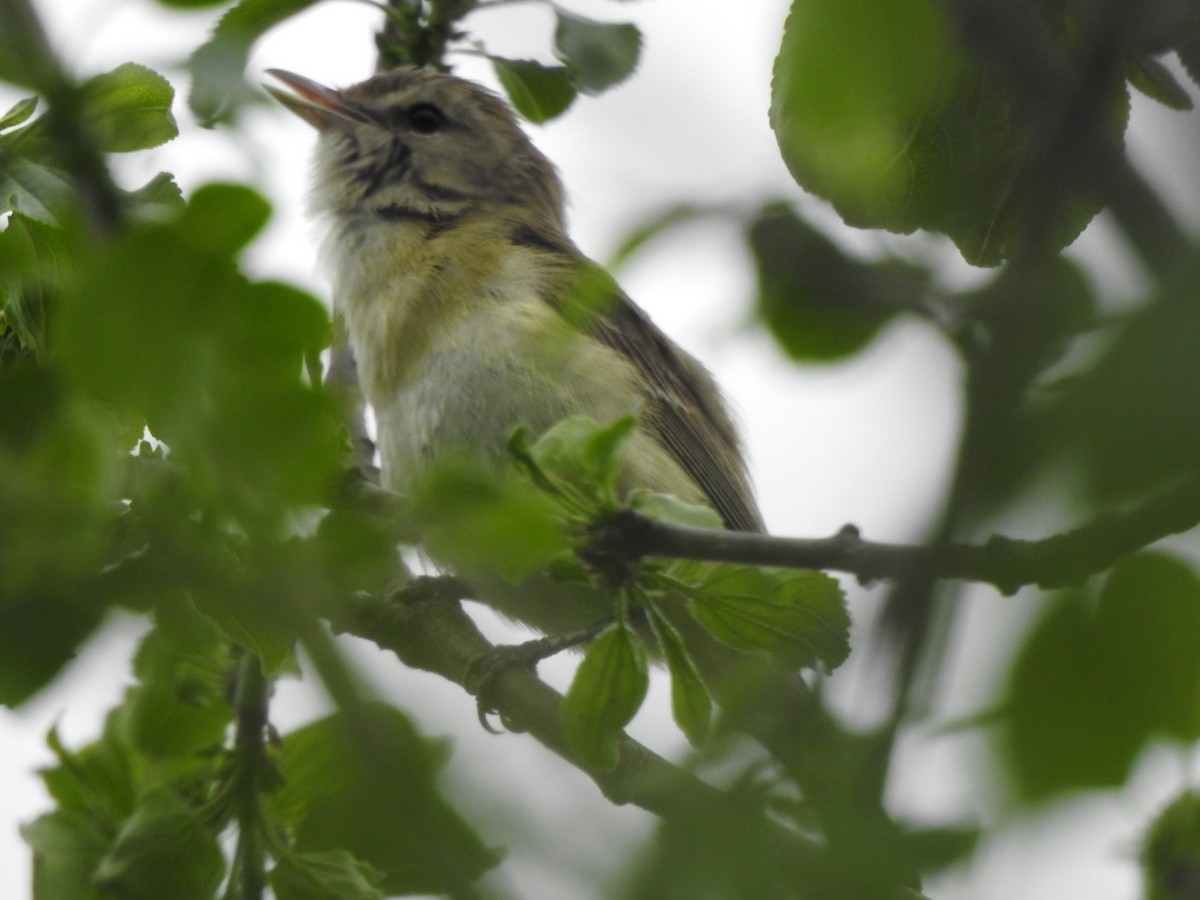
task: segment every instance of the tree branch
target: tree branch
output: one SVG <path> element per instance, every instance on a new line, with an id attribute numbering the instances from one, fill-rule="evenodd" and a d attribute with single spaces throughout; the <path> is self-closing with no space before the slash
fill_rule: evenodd
<path id="1" fill-rule="evenodd" d="M 546 747 L 589 775 L 607 798 L 617 804 L 632 804 L 661 817 L 702 815 L 709 821 L 726 823 L 743 841 L 747 832 L 754 834 L 781 875 L 797 885 L 805 884 L 822 863 L 826 850 L 807 838 L 787 830 L 752 808 L 669 762 L 626 735 L 620 738 L 618 766 L 608 773 L 591 769 L 575 757 L 567 743 L 560 713 L 562 695 L 541 681 L 532 669 L 510 667 L 488 684 L 488 696 L 509 730 L 528 733 Z M 420 579 L 389 599 L 366 598 L 330 617 L 335 628 L 369 640 L 394 653 L 408 666 L 437 674 L 473 693 L 468 674 L 475 662 L 494 653 L 497 648 L 485 639 L 457 601 L 465 596 L 466 586 L 451 578 Z M 921 900 L 922 894 L 899 885 L 886 896 L 901 900 Z"/>
<path id="2" fill-rule="evenodd" d="M 977 581 L 994 585 L 1007 595 L 1029 583 L 1045 588 L 1068 586 L 1111 567 L 1120 559 L 1168 535 L 1186 531 L 1200 524 L 1200 482 L 1200 478 L 1158 495 L 1127 513 L 1107 513 L 1073 530 L 1039 540 L 1020 540 L 997 536 L 980 545 L 954 543 L 933 547 L 863 541 L 855 527 L 847 526 L 829 539 L 787 538 L 700 528 L 649 519 L 628 509 L 593 527 L 593 537 L 599 551 L 630 560 L 646 557 L 664 557 L 798 568 L 827 569 L 853 574 L 863 581 L 904 578 L 922 569 L 935 573 L 938 578 Z"/>

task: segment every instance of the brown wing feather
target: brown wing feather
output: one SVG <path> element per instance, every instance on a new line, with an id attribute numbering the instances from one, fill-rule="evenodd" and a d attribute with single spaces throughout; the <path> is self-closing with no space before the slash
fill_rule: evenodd
<path id="1" fill-rule="evenodd" d="M 625 357 L 640 371 L 645 400 L 642 423 L 701 489 L 730 530 L 763 532 L 765 528 L 751 492 L 737 433 L 721 399 L 720 391 L 704 366 L 677 346 L 626 296 L 607 272 L 583 256 L 565 236 L 517 223 L 508 238 L 513 245 L 545 251 L 562 266 L 562 279 L 546 298 L 573 326 Z"/>
<path id="2" fill-rule="evenodd" d="M 671 342 L 632 301 L 621 295 L 591 327 L 592 336 L 629 359 L 645 377 L 647 405 L 642 418 L 644 427 L 654 434 L 691 478 L 700 486 L 729 529 L 757 532 L 765 530 L 752 495 L 736 431 L 722 403 L 718 388 L 702 365 Z M 708 388 L 698 391 L 696 384 Z"/>

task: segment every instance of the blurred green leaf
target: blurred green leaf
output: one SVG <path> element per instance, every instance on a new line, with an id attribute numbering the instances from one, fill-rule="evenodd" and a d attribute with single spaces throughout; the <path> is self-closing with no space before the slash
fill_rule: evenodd
<path id="1" fill-rule="evenodd" d="M 1036 151 L 1026 108 L 996 73 L 964 55 L 940 4 L 930 0 L 793 0 L 774 70 L 771 119 L 785 163 L 802 187 L 830 201 L 848 224 L 905 233 L 921 228 L 946 233 L 972 265 L 995 265 L 1004 259 L 1063 247 L 1074 239 L 1100 207 L 1094 198 L 1073 192 L 1069 177 L 1077 170 L 1067 161 L 1054 171 L 1027 168 Z M 1129 112 L 1122 79 L 1095 88 L 1111 109 L 1113 135 L 1121 135 Z"/>
<path id="2" fill-rule="evenodd" d="M 1055 436 L 1064 426 L 1060 411 L 1047 412 L 1062 395 L 1062 376 L 1052 368 L 1081 343 L 1075 340 L 1096 327 L 1098 304 L 1089 280 L 1079 266 L 1060 255 L 1034 261 L 1008 263 L 983 287 L 957 296 L 949 310 L 964 323 L 960 347 L 971 364 L 969 385 L 972 467 L 963 487 L 964 495 L 987 504 L 1009 504 L 1017 490 L 1062 455 Z"/>
<path id="3" fill-rule="evenodd" d="M 197 189 L 189 199 L 182 221 L 190 242 L 198 249 L 219 256 L 232 255 L 245 248 L 260 231 L 269 219 L 271 211 L 270 205 L 262 195 L 243 185 L 224 183 L 210 183 Z"/>
<path id="4" fill-rule="evenodd" d="M 597 771 L 609 771 L 619 763 L 618 737 L 640 707 L 650 684 L 646 656 L 639 637 L 625 625 L 617 624 L 605 630 L 590 644 L 562 703 L 563 726 L 571 750 L 584 765 Z"/>
<path id="5" fill-rule="evenodd" d="M 91 817 L 99 828 L 111 837 L 121 822 L 132 813 L 146 773 L 145 767 L 140 765 L 126 740 L 122 714 L 119 709 L 109 712 L 105 718 L 102 737 L 74 753 L 63 746 L 55 729 L 47 735 L 47 743 L 59 762 L 55 767 L 41 769 L 39 773 L 50 795 L 62 810 L 84 813 Z"/>
<path id="6" fill-rule="evenodd" d="M 171 112 L 174 90 L 164 78 L 146 67 L 133 63 L 125 63 L 111 71 L 88 79 L 81 87 L 82 97 L 81 114 L 101 149 L 108 152 L 128 152 L 156 147 L 176 137 L 179 130 Z"/>
<path id="7" fill-rule="evenodd" d="M 871 0 L 850 4 L 832 0 L 793 0 L 773 75 L 771 120 L 785 160 L 800 184 L 833 201 L 851 223 L 880 227 L 895 217 L 902 227 L 905 195 L 920 187 L 916 142 L 923 119 L 936 117 L 945 108 L 947 86 L 959 61 L 944 15 L 931 0 Z M 915 224 L 895 229 L 909 231 Z"/>
<path id="8" fill-rule="evenodd" d="M 1200 795 L 1190 789 L 1179 795 L 1160 812 L 1148 829 L 1140 853 L 1140 861 L 1146 884 L 1145 900 L 1188 900 L 1195 895 L 1195 886 L 1200 880 Z"/>
<path id="9" fill-rule="evenodd" d="M 54 594 L 30 591 L 19 597 L 0 597 L 0 676 L 0 704 L 12 708 L 19 706 L 43 688 L 67 665 L 75 659 L 78 649 L 99 625 L 106 611 L 103 607 L 80 601 L 72 595 Z"/>
<path id="10" fill-rule="evenodd" d="M 1027 639 L 1012 669 L 1007 701 L 1011 718 L 1006 747 L 1011 767 L 1023 796 L 1034 801 L 1068 790 L 1119 785 L 1125 780 L 1137 755 L 1152 736 L 1171 736 L 1191 743 L 1200 733 L 1200 660 L 1194 652 L 1194 635 L 1200 632 L 1200 579 L 1189 566 L 1163 553 L 1142 553 L 1118 565 L 1107 579 L 1094 610 L 1077 594 L 1052 604 Z"/>
<path id="11" fill-rule="evenodd" d="M 507 59 L 492 56 L 491 61 L 501 84 L 517 112 L 531 122 L 541 123 L 557 116 L 567 109 L 575 98 L 576 92 L 570 81 L 569 72 L 565 67 L 548 67 L 532 61 Z"/>
<path id="12" fill-rule="evenodd" d="M 941 871 L 963 860 L 971 854 L 979 844 L 982 830 L 979 826 L 947 826 L 923 828 L 905 831 L 903 840 L 909 852 L 909 856 L 923 873 Z"/>
<path id="13" fill-rule="evenodd" d="M 414 516 L 424 532 L 423 546 L 433 558 L 453 566 L 478 566 L 494 572 L 515 583 L 548 563 L 551 558 L 569 547 L 569 541 L 560 524 L 553 503 L 530 484 L 511 478 L 506 479 L 471 467 L 447 465 L 434 471 L 418 485 L 413 499 Z"/>
<path id="14" fill-rule="evenodd" d="M 243 75 L 251 49 L 261 35 L 288 18 L 315 4 L 318 0 L 242 0 L 222 16 L 209 40 L 195 51 L 188 64 L 193 77 L 192 87 L 188 100 L 189 107 L 201 124 L 209 128 L 218 123 L 231 121 L 239 109 L 248 103 L 263 101 L 261 94 L 246 84 Z"/>
<path id="15" fill-rule="evenodd" d="M 125 193 L 134 215 L 149 217 L 159 216 L 164 217 L 173 214 L 178 214 L 186 205 L 179 187 L 170 173 L 160 172 L 140 188 Z"/>
<path id="16" fill-rule="evenodd" d="M 0 250 L 10 263 L 0 282 L 7 288 L 8 301 L 4 316 L 20 336 L 24 345 L 40 355 L 47 351 L 47 332 L 50 321 L 50 313 L 59 284 L 70 268 L 78 250 L 73 234 L 17 211 L 10 215 L 7 226 L 0 234 Z"/>
<path id="17" fill-rule="evenodd" d="M 317 853 L 290 853 L 278 859 L 268 878 L 277 900 L 385 900 L 379 887 L 384 877 L 382 873 L 342 849 Z"/>
<path id="18" fill-rule="evenodd" d="M 1151 56 L 1137 56 L 1127 60 L 1125 74 L 1127 79 L 1138 91 L 1172 109 L 1185 111 L 1193 109 L 1193 101 L 1186 90 L 1163 63 Z"/>
<path id="19" fill-rule="evenodd" d="M 248 189 L 216 184 L 196 192 L 185 210 L 167 220 L 133 224 L 108 242 L 87 246 L 62 290 L 54 335 L 55 360 L 73 387 L 120 412 L 141 416 L 190 472 L 193 489 L 264 511 L 279 503 L 310 503 L 321 499 L 337 477 L 344 440 L 336 424 L 333 399 L 321 389 L 304 384 L 304 358 L 324 346 L 331 334 L 327 313 L 315 300 L 292 288 L 272 283 L 248 283 L 233 258 L 264 222 L 269 211 L 264 201 Z"/>
<path id="20" fill-rule="evenodd" d="M 706 741 L 711 729 L 713 706 L 712 698 L 701 680 L 686 651 L 681 637 L 672 625 L 651 608 L 649 612 L 649 619 L 671 679 L 671 694 L 673 718 L 693 746 L 700 746 Z"/>
<path id="21" fill-rule="evenodd" d="M 1082 458 L 1091 491 L 1101 501 L 1132 498 L 1195 474 L 1200 456 L 1200 354 L 1195 353 L 1194 335 L 1200 334 L 1200 306 L 1194 300 L 1200 283 L 1200 258 L 1181 266 L 1151 302 L 1119 321 L 1109 346 L 1095 365 L 1071 380 L 1061 398 L 1047 413 L 1047 426 L 1055 438 Z"/>
<path id="22" fill-rule="evenodd" d="M 103 565 L 116 522 L 114 515 L 116 452 L 111 429 L 90 410 L 74 402 L 49 371 L 26 364 L 13 364 L 0 369 L 0 703 L 18 705 L 43 686 L 73 657 L 79 645 L 101 621 L 108 608 L 87 591 L 87 580 Z"/>
<path id="23" fill-rule="evenodd" d="M 178 900 L 211 900 L 224 876 L 225 860 L 214 836 L 203 823 L 202 814 L 192 809 L 170 788 L 151 791 L 142 799 L 133 814 L 122 826 L 111 849 L 101 860 L 95 872 L 95 883 L 104 891 L 113 892 L 125 900 L 161 900 L 166 896 Z"/>
<path id="24" fill-rule="evenodd" d="M 738 650 L 767 653 L 783 668 L 790 670 L 820 665 L 830 671 L 842 663 L 849 652 L 849 618 L 844 595 L 837 581 L 821 572 L 721 564 L 703 566 L 697 591 L 689 597 L 692 615 L 716 638 Z"/>
<path id="25" fill-rule="evenodd" d="M 757 312 L 778 342 L 794 360 L 829 361 L 843 358 L 861 350 L 897 312 L 917 307 L 927 286 L 927 274 L 903 263 L 891 261 L 869 264 L 850 259 L 826 237 L 807 224 L 784 204 L 768 204 L 748 227 L 747 236 L 756 266 L 758 286 Z"/>
<path id="26" fill-rule="evenodd" d="M 1178 33 L 1174 48 L 1182 65 L 1193 84 L 1200 85 L 1200 28 L 1194 24 Z"/>
<path id="27" fill-rule="evenodd" d="M 42 161 L 16 155 L 8 155 L 0 168 L 0 214 L 13 210 L 47 225 L 58 225 L 64 210 L 69 208 L 76 198 L 75 190 L 66 174 L 60 170 Z"/>
<path id="28" fill-rule="evenodd" d="M 533 461 L 542 472 L 562 484 L 569 485 L 586 496 L 601 510 L 611 510 L 618 504 L 616 484 L 621 468 L 625 446 L 638 426 L 634 416 L 624 416 L 604 425 L 584 416 L 572 416 L 557 423 L 541 435 L 530 450 Z"/>
<path id="29" fill-rule="evenodd" d="M 20 826 L 21 836 L 30 847 L 33 859 L 32 900 L 97 900 L 93 874 L 110 845 L 111 839 L 91 817 L 77 809 L 62 809 L 40 816 L 31 822 Z"/>
<path id="30" fill-rule="evenodd" d="M 657 493 L 639 489 L 630 492 L 625 499 L 629 509 L 654 519 L 697 527 L 719 529 L 724 527 L 720 515 L 710 507 L 687 503 L 671 495 Z"/>
<path id="31" fill-rule="evenodd" d="M 1200 634 L 1200 578 L 1192 564 L 1162 552 L 1144 551 L 1120 563 L 1110 573 L 1101 592 L 1096 617 L 1100 656 L 1112 663 L 1114 672 L 1122 672 L 1124 688 L 1109 699 L 1138 710 L 1132 721 L 1142 721 L 1150 733 L 1169 736 L 1190 745 L 1200 737 L 1200 655 L 1195 653 L 1194 635 Z"/>
<path id="32" fill-rule="evenodd" d="M 123 723 L 131 746 L 151 759 L 190 755 L 220 744 L 234 711 L 226 696 L 227 677 L 232 664 L 228 643 L 208 619 L 196 611 L 189 600 L 180 595 L 171 602 L 160 603 L 157 610 L 157 627 L 144 637 L 134 658 L 134 671 L 141 683 L 131 691 L 123 708 Z"/>
<path id="33" fill-rule="evenodd" d="M 346 852 L 386 874 L 381 886 L 388 895 L 403 893 L 443 893 L 468 884 L 498 861 L 439 795 L 435 780 L 435 766 L 442 754 L 436 744 L 420 737 L 406 717 L 392 707 L 371 703 L 347 713 L 334 714 L 284 736 L 279 761 L 286 783 L 269 801 L 279 818 L 294 829 L 297 850 L 306 853 Z"/>
<path id="34" fill-rule="evenodd" d="M 248 584 L 209 590 L 197 590 L 194 596 L 197 607 L 216 625 L 227 639 L 254 654 L 259 660 L 265 675 L 277 676 L 292 660 L 293 649 L 302 626 L 293 620 L 295 605 L 300 596 L 280 596 L 290 586 L 298 595 L 303 586 L 284 582 L 280 572 L 280 582 L 271 585 L 247 577 Z M 267 554 L 266 548 L 260 547 L 256 561 L 262 564 Z"/>
<path id="35" fill-rule="evenodd" d="M 720 215 L 724 212 L 721 207 L 688 203 L 678 203 L 670 206 L 653 215 L 626 234 L 607 262 L 606 268 L 614 270 L 621 266 L 647 243 L 672 228 L 702 219 Z"/>
<path id="36" fill-rule="evenodd" d="M 38 98 L 35 96 L 22 99 L 15 104 L 0 117 L 0 130 L 11 128 L 26 122 L 34 113 L 38 104 Z"/>
<path id="37" fill-rule="evenodd" d="M 600 23 L 556 8 L 555 50 L 557 56 L 567 64 L 571 80 L 581 90 L 588 93 L 598 93 L 613 86 L 631 75 L 637 64 L 641 46 L 641 33 L 635 25 L 626 23 Z"/>
<path id="38" fill-rule="evenodd" d="M 332 582 L 346 590 L 377 591 L 395 576 L 398 564 L 396 550 L 399 536 L 393 523 L 383 520 L 380 516 L 354 510 L 332 509 L 320 520 L 316 540 L 319 556 Z"/>

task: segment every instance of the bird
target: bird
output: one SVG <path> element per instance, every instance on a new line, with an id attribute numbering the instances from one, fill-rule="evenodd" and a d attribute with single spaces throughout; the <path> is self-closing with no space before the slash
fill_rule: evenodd
<path id="1" fill-rule="evenodd" d="M 498 469 L 508 464 L 508 437 L 521 425 L 535 437 L 565 417 L 582 414 L 603 423 L 633 412 L 639 422 L 628 443 L 617 483 L 622 495 L 640 487 L 710 507 L 728 530 L 764 532 L 735 422 L 714 379 L 700 362 L 673 342 L 568 235 L 563 183 L 552 163 L 538 150 L 501 96 L 476 83 L 433 68 L 399 67 L 340 90 L 279 68 L 267 72 L 288 90 L 268 86 L 270 93 L 317 131 L 309 206 L 327 230 L 320 254 L 331 275 L 334 307 L 345 327 L 365 398 L 373 408 L 383 485 L 405 497 L 430 468 L 451 459 L 469 459 Z M 587 627 L 606 611 L 595 592 L 562 585 L 552 595 L 520 586 L 484 599 L 504 615 L 548 635 Z"/>

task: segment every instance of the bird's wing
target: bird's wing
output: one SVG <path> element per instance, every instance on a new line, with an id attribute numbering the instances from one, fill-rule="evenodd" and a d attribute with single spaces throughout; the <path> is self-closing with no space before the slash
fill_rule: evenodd
<path id="1" fill-rule="evenodd" d="M 621 290 L 611 277 L 592 262 L 582 259 L 569 297 L 559 309 L 574 325 L 623 356 L 641 372 L 646 400 L 641 422 L 703 491 L 728 528 L 743 531 L 765 530 L 752 494 L 736 430 L 711 376 L 699 362 L 674 344 Z"/>

